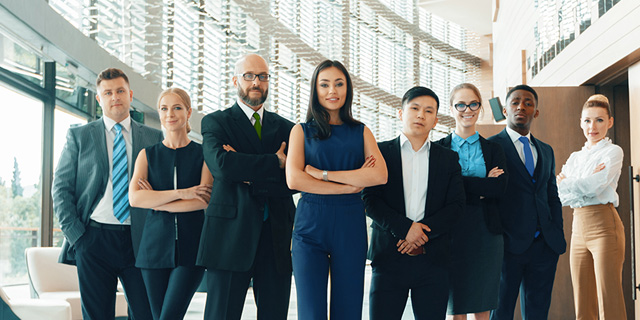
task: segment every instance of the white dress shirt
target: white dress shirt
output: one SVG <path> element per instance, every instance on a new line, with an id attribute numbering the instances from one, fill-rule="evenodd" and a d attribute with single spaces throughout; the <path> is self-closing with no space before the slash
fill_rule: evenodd
<path id="1" fill-rule="evenodd" d="M 623 159 L 623 152 L 622 148 L 612 143 L 609 138 L 604 138 L 595 145 L 589 148 L 586 143 L 582 149 L 571 154 L 566 164 L 562 167 L 562 173 L 567 177 L 558 184 L 558 191 L 560 199 L 563 205 L 577 208 L 591 205 L 612 203 L 616 208 L 619 203 L 619 198 L 616 190 L 621 171 Z M 597 173 L 593 173 L 594 169 L 601 163 L 605 163 L 605 168 L 601 171 Z"/>
<path id="2" fill-rule="evenodd" d="M 423 145 L 418 151 L 414 151 L 410 142 L 404 133 L 400 133 L 400 140 L 402 167 L 403 183 L 406 216 L 414 221 L 419 221 L 424 218 L 428 185 L 429 157 L 430 147 L 430 141 L 427 139 Z"/>
<path id="3" fill-rule="evenodd" d="M 523 143 L 518 139 L 522 136 L 519 133 L 513 130 L 506 126 L 506 131 L 509 136 L 514 144 L 515 147 L 524 165 L 525 159 L 523 148 Z M 535 146 L 531 140 L 531 135 L 529 132 L 526 136 L 529 140 L 530 145 L 533 157 L 534 165 L 534 169 L 536 168 L 538 155 L 537 150 Z"/>
<path id="4" fill-rule="evenodd" d="M 107 224 L 130 225 L 130 217 L 128 218 L 122 223 L 114 216 L 113 207 L 113 189 L 112 178 L 113 156 L 113 145 L 116 134 L 114 127 L 116 122 L 106 116 L 102 117 L 105 126 L 106 144 L 108 154 L 109 172 L 109 177 L 103 197 L 97 205 L 90 218 L 97 222 Z M 122 125 L 122 132 L 126 147 L 127 155 L 129 180 L 131 177 L 132 171 L 132 157 L 131 122 L 131 118 L 128 117 L 119 123 Z"/>
<path id="5" fill-rule="evenodd" d="M 244 103 L 241 99 L 237 99 L 237 103 L 242 110 L 250 120 L 252 125 L 254 125 L 256 121 L 256 120 L 253 116 L 253 114 L 257 112 L 259 114 L 260 118 L 261 126 L 263 122 L 264 105 L 257 111 L 255 111 L 250 107 Z"/>

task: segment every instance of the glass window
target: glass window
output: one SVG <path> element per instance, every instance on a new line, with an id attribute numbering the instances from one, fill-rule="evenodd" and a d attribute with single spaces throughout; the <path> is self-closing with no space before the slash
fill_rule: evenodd
<path id="1" fill-rule="evenodd" d="M 18 75 L 39 86 L 44 86 L 43 77 L 44 63 L 40 57 L 27 48 L 16 42 L 5 35 L 0 33 L 0 67 L 8 70 Z"/>
<path id="2" fill-rule="evenodd" d="M 0 128 L 0 136 L 4 137 L 3 142 L 3 151 L 0 157 L 0 282 L 4 285 L 29 283 L 24 256 L 25 248 L 38 246 L 41 221 L 41 179 L 40 174 L 42 166 L 42 123 L 43 105 L 42 101 L 31 98 L 6 87 L 0 83 L 0 95 L 3 99 L 2 107 L 3 118 L 7 120 Z M 26 121 L 11 121 L 23 118 Z"/>

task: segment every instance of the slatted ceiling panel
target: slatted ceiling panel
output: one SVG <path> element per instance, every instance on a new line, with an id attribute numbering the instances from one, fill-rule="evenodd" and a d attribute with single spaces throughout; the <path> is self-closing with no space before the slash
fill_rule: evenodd
<path id="1" fill-rule="evenodd" d="M 473 79 L 478 72 L 480 59 L 463 50 L 473 47 L 474 38 L 463 29 L 442 20 L 415 6 L 415 2 L 403 0 L 269 0 L 129 0 L 126 8 L 111 0 L 95 0 L 97 10 L 90 10 L 83 0 L 49 0 L 50 4 L 85 32 L 96 35 L 96 40 L 116 56 L 136 69 L 145 64 L 163 64 L 154 75 L 156 79 L 162 78 L 162 86 L 174 83 L 189 90 L 202 105 L 204 113 L 224 108 L 234 101 L 237 94 L 230 81 L 235 61 L 246 52 L 254 52 L 265 56 L 269 62 L 274 77 L 270 84 L 268 108 L 281 111 L 293 121 L 303 120 L 306 115 L 311 71 L 323 59 L 335 59 L 344 61 L 352 76 L 354 87 L 363 98 L 356 96 L 354 112 L 357 119 L 376 119 L 378 108 L 399 106 L 400 98 L 409 87 L 419 84 L 434 88 L 439 95 L 447 94 L 451 85 L 460 80 Z M 150 24 L 157 24 L 157 29 L 162 30 L 162 37 L 145 37 Z M 379 128 L 381 133 L 389 130 L 385 120 L 379 119 L 368 124 L 373 128 Z M 453 126 L 453 119 L 441 113 L 440 123 L 446 126 Z M 160 19 L 152 8 L 159 9 L 164 14 Z M 142 75 L 150 77 L 151 69 L 143 69 Z M 144 48 L 161 48 L 156 52 L 145 52 Z M 162 45 L 153 45 L 148 41 L 162 41 Z M 273 100 L 283 86 L 276 104 Z M 415 10 L 418 23 L 413 24 Z"/>
<path id="2" fill-rule="evenodd" d="M 365 94 L 360 94 L 359 104 L 357 108 L 359 112 L 359 118 L 356 118 L 369 127 L 374 133 L 374 135 L 377 134 L 377 123 L 376 119 L 377 111 L 377 103 L 375 99 Z"/>
<path id="3" fill-rule="evenodd" d="M 378 137 L 381 141 L 388 140 L 393 138 L 400 132 L 401 124 L 397 117 L 397 108 L 380 102 L 380 108 L 378 114 Z"/>
<path id="4" fill-rule="evenodd" d="M 224 98 L 221 94 L 224 89 L 224 85 L 228 80 L 220 76 L 225 70 L 224 63 L 219 63 L 224 61 L 224 40 L 221 35 L 220 28 L 209 21 L 209 23 L 205 23 L 204 28 L 204 45 L 203 70 L 204 76 L 203 91 L 204 99 L 202 108 L 202 112 L 207 113 L 220 109 L 224 106 Z"/>

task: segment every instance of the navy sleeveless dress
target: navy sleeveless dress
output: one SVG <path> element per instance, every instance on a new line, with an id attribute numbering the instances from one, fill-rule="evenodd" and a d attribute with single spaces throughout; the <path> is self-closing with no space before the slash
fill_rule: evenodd
<path id="1" fill-rule="evenodd" d="M 303 193 L 297 207 L 293 234 L 292 249 L 293 267 L 297 293 L 299 319 L 327 319 L 327 285 L 329 270 L 331 275 L 331 319 L 361 319 L 364 288 L 364 273 L 367 245 L 367 238 L 364 208 L 360 193 L 350 194 L 326 195 Z M 352 170 L 360 168 L 364 162 L 364 141 L 363 137 L 364 125 L 331 125 L 331 137 L 321 140 L 315 137 L 315 128 L 308 123 L 302 123 L 305 139 L 305 163 L 321 170 L 336 171 Z"/>

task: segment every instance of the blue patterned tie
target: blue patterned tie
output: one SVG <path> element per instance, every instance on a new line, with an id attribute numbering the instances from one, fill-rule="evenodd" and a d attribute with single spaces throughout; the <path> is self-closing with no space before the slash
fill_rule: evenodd
<path id="1" fill-rule="evenodd" d="M 116 131 L 116 137 L 114 138 L 113 149 L 113 169 L 112 173 L 113 191 L 113 205 L 114 215 L 122 224 L 130 215 L 129 209 L 128 190 L 128 169 L 126 147 L 122 132 L 122 125 L 118 123 L 114 127 Z"/>
<path id="2" fill-rule="evenodd" d="M 533 178 L 534 170 L 534 164 L 532 151 L 530 146 L 529 139 L 525 136 L 521 136 L 518 141 L 521 141 L 523 145 L 523 151 L 525 159 L 525 166 L 531 177 L 532 176 Z"/>

